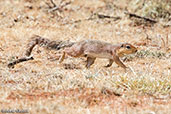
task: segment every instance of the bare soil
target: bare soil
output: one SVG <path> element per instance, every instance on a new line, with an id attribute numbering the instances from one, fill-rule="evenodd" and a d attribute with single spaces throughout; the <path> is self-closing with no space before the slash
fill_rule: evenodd
<path id="1" fill-rule="evenodd" d="M 32 114 L 41 113 L 49 114 L 60 113 L 64 114 L 86 113 L 93 113 L 140 114 L 171 114 L 171 28 L 171 24 L 169 20 L 165 21 L 158 19 L 156 24 L 146 23 L 142 20 L 145 23 L 137 23 L 136 18 L 131 18 L 125 13 L 125 8 L 131 9 L 130 4 L 131 0 L 118 0 L 114 1 L 108 0 L 76 0 L 68 1 L 66 0 L 61 3 L 57 0 L 53 0 L 58 7 L 55 11 L 50 0 L 1 0 L 0 3 L 0 85 L 0 107 L 1 113 L 5 110 L 28 110 L 28 112 Z M 33 56 L 34 60 L 18 64 L 12 69 L 7 67 L 8 63 L 20 57 L 24 56 L 25 50 L 29 40 L 34 34 L 36 34 L 51 40 L 62 40 L 79 41 L 85 39 L 94 39 L 112 43 L 115 44 L 126 42 L 133 44 L 139 49 L 138 54 L 133 55 L 122 58 L 125 64 L 133 70 L 126 72 L 115 64 L 108 68 L 103 67 L 109 62 L 107 60 L 97 59 L 90 69 L 85 69 L 85 58 L 74 58 L 67 56 L 63 63 L 59 65 L 58 61 L 62 50 L 57 51 L 53 50 L 48 50 L 38 46 L 35 47 L 31 56 Z"/>

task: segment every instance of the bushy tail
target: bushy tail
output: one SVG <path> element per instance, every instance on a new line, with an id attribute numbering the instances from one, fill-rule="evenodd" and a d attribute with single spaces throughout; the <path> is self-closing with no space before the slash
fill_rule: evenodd
<path id="1" fill-rule="evenodd" d="M 67 40 L 68 41 L 55 40 L 57 41 L 52 41 L 46 38 L 40 37 L 42 36 L 34 35 L 33 35 L 30 40 L 28 44 L 27 43 L 27 48 L 25 53 L 25 57 L 22 57 L 9 63 L 8 66 L 8 67 L 13 68 L 14 68 L 15 65 L 22 62 L 30 60 L 31 60 L 35 59 L 32 57 L 28 57 L 31 55 L 33 48 L 37 45 L 38 45 L 45 48 L 52 50 L 59 50 L 67 47 L 71 47 L 74 43 L 75 42 L 71 42 Z"/>
<path id="2" fill-rule="evenodd" d="M 58 50 L 62 49 L 66 47 L 71 47 L 74 43 L 75 42 L 71 42 L 67 40 L 68 41 L 55 40 L 57 41 L 52 41 L 46 38 L 40 37 L 42 36 L 34 35 L 31 37 L 31 39 L 28 44 L 27 47 L 25 55 L 28 56 L 30 56 L 33 49 L 36 45 L 38 45 L 45 48 L 52 50 Z"/>

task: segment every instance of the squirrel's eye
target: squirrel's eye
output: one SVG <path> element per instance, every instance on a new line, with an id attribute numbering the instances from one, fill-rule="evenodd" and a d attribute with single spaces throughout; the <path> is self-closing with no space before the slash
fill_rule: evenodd
<path id="1" fill-rule="evenodd" d="M 127 50 L 128 49 L 132 48 L 130 46 L 126 46 Z"/>

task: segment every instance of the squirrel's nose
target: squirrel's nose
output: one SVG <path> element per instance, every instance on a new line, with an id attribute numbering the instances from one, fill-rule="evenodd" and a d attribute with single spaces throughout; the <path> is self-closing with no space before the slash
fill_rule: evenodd
<path id="1" fill-rule="evenodd" d="M 135 50 L 136 53 L 138 50 Z"/>

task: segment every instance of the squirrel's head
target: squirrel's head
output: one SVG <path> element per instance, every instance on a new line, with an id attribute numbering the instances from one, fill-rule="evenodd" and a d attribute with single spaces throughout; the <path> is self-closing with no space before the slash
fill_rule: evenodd
<path id="1" fill-rule="evenodd" d="M 137 48 L 134 46 L 128 43 L 124 43 L 120 44 L 120 46 L 118 50 L 117 51 L 117 55 L 120 57 L 125 56 L 123 55 L 133 54 L 137 52 Z"/>

